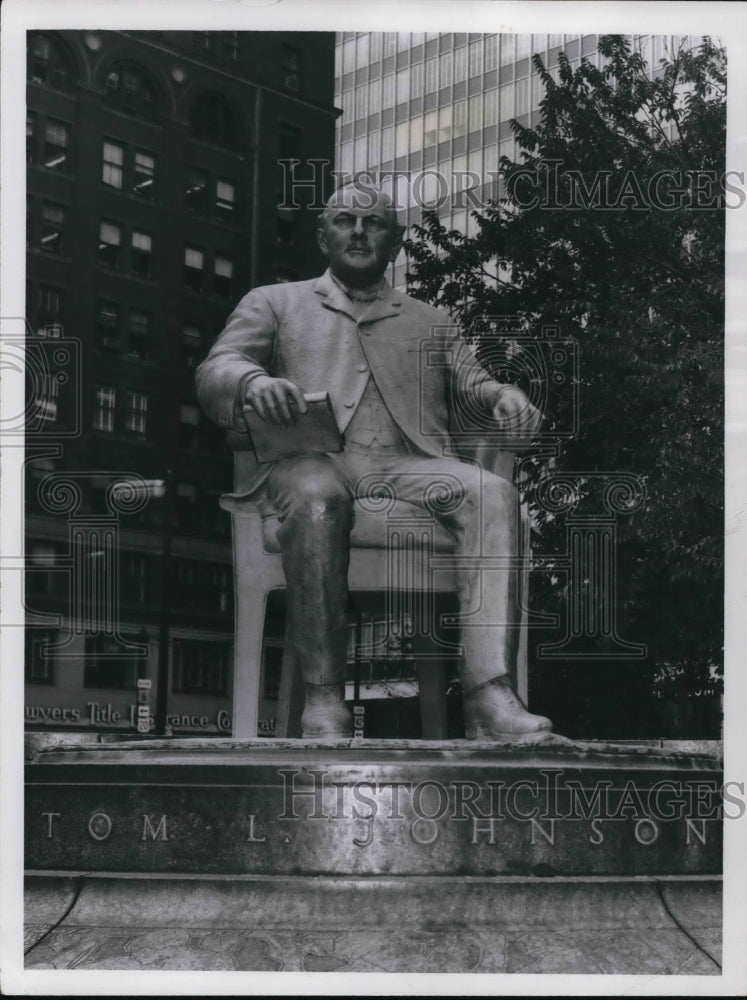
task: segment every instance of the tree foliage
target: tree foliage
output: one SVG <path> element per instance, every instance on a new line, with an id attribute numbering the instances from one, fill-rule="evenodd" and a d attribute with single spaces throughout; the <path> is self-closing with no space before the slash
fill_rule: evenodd
<path id="1" fill-rule="evenodd" d="M 549 324 L 559 326 L 562 338 L 576 338 L 579 350 L 579 429 L 575 437 L 560 444 L 556 466 L 569 471 L 624 471 L 639 474 L 646 483 L 647 499 L 635 513 L 619 519 L 619 616 L 626 639 L 647 644 L 651 664 L 695 690 L 722 660 L 724 207 L 738 198 L 724 189 L 726 109 L 725 52 L 706 38 L 695 50 L 679 49 L 652 69 L 621 35 L 600 40 L 600 68 L 584 59 L 575 70 L 562 53 L 552 73 L 537 55 L 532 61 L 545 89 L 533 127 L 512 122 L 522 162 L 500 159 L 501 195 L 473 213 L 478 231 L 471 237 L 444 228 L 435 211 L 427 212 L 408 245 L 410 293 L 446 308 L 461 322 L 483 360 L 502 376 L 484 317 L 513 317 L 525 334 L 538 339 Z M 564 525 L 533 504 L 542 547 L 564 548 Z M 535 582 L 545 607 L 562 597 L 562 580 Z M 569 401 L 556 397 L 547 427 L 567 425 Z M 539 460 L 529 464 L 528 500 L 547 466 Z"/>

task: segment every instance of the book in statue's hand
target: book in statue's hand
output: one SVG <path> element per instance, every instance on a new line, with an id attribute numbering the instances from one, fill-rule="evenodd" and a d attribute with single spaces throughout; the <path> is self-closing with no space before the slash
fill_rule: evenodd
<path id="1" fill-rule="evenodd" d="M 244 419 L 259 463 L 266 463 L 293 455 L 314 454 L 341 451 L 343 446 L 341 437 L 328 392 L 304 393 L 307 409 L 306 413 L 296 413 L 296 424 L 286 427 L 277 425 L 263 420 L 249 404 L 243 406 Z"/>

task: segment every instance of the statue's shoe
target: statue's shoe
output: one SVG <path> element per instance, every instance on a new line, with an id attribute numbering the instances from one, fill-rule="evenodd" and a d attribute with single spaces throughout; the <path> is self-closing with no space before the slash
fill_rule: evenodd
<path id="1" fill-rule="evenodd" d="M 353 727 L 352 715 L 344 700 L 344 684 L 339 684 L 319 686 L 307 684 L 305 705 L 301 718 L 303 738 L 343 739 L 352 737 Z"/>
<path id="2" fill-rule="evenodd" d="M 494 678 L 478 685 L 464 694 L 465 735 L 467 739 L 476 739 L 485 738 L 508 742 L 531 736 L 541 736 L 552 731 L 553 725 L 550 719 L 528 712 L 518 695 L 512 690 L 508 677 L 503 676 Z"/>

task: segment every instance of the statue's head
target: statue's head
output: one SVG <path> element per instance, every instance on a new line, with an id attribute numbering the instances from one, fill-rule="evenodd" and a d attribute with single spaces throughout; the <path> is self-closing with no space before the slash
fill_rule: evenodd
<path id="1" fill-rule="evenodd" d="M 388 264 L 395 259 L 400 248 L 405 227 L 400 226 L 392 199 L 385 193 L 371 186 L 353 183 L 338 189 L 328 201 L 319 221 L 317 231 L 320 248 L 328 260 L 331 271 L 343 282 L 353 287 L 369 286 L 381 278 Z"/>

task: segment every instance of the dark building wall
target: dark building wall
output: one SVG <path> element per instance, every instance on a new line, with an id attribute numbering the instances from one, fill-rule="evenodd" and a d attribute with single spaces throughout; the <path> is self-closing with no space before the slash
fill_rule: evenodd
<path id="1" fill-rule="evenodd" d="M 208 644 L 225 652 L 233 633 L 229 518 L 216 503 L 232 483 L 232 458 L 218 429 L 208 423 L 197 407 L 193 374 L 239 298 L 254 285 L 311 276 L 324 268 L 315 240 L 313 213 L 278 211 L 283 178 L 277 160 L 287 150 L 332 164 L 335 111 L 333 104 L 334 35 L 322 33 L 48 31 L 29 35 L 27 153 L 28 166 L 27 314 L 33 342 L 49 356 L 56 336 L 74 342 L 81 363 L 52 401 L 44 400 L 27 448 L 27 604 L 31 612 L 54 611 L 64 616 L 57 637 L 66 635 L 78 601 L 70 587 L 70 514 L 52 510 L 39 498 L 39 488 L 52 477 L 68 472 L 82 489 L 76 517 L 106 515 L 106 484 L 130 474 L 167 481 L 165 498 L 151 498 L 141 511 L 119 515 L 120 592 L 116 598 L 122 633 L 145 642 L 150 654 L 137 670 L 154 684 L 165 612 L 170 640 Z M 64 703 L 70 708 L 65 723 L 90 724 L 91 710 L 73 721 L 72 706 L 86 701 L 84 654 L 96 648 L 96 635 L 79 634 L 62 657 L 52 656 L 49 675 L 28 684 L 28 703 L 41 707 Z M 230 707 L 230 675 L 209 689 L 210 655 L 181 693 L 170 695 L 170 708 L 200 713 L 201 705 Z M 100 700 L 132 705 L 135 676 L 125 670 L 128 687 L 96 690 Z M 168 575 L 168 608 L 161 601 L 164 570 Z M 80 433 L 66 436 L 80 413 Z M 40 442 L 58 453 L 34 452 Z M 214 669 L 226 672 L 223 652 Z M 31 627 L 30 643 L 44 631 Z"/>

